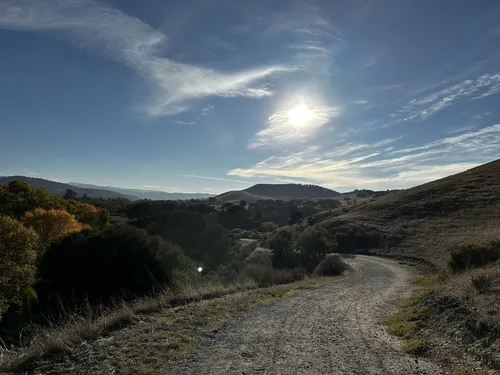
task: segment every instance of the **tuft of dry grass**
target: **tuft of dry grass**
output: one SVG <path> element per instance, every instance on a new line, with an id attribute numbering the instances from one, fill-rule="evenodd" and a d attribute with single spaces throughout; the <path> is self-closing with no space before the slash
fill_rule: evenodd
<path id="1" fill-rule="evenodd" d="M 425 340 L 418 338 L 417 339 L 413 338 L 414 339 L 410 339 L 405 343 L 404 350 L 406 353 L 411 354 L 417 356 L 422 356 L 426 354 L 428 352 L 429 348 L 429 343 Z"/>

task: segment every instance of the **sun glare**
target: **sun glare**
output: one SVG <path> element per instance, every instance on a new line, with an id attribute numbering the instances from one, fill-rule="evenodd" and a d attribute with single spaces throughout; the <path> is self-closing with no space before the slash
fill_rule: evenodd
<path id="1" fill-rule="evenodd" d="M 288 111 L 288 117 L 291 123 L 296 126 L 303 126 L 307 124 L 312 118 L 313 117 L 313 113 L 306 105 L 302 104 L 295 107 Z"/>

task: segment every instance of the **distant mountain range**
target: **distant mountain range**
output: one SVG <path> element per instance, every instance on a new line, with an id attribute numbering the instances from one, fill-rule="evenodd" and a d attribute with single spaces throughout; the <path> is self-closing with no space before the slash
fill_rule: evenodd
<path id="1" fill-rule="evenodd" d="M 74 182 L 66 183 L 57 182 L 49 180 L 24 176 L 0 176 L 0 184 L 7 184 L 11 181 L 17 180 L 26 182 L 35 188 L 41 188 L 45 189 L 55 196 L 62 197 L 68 188 L 75 191 L 80 198 L 85 194 L 89 197 L 96 198 L 123 198 L 131 200 L 151 199 L 152 200 L 177 200 L 200 199 L 208 198 L 214 195 L 199 193 L 173 193 L 151 190 L 126 189 L 106 186 L 99 186 Z"/>
<path id="2" fill-rule="evenodd" d="M 177 200 L 200 199 L 205 199 L 214 196 L 213 194 L 201 193 L 190 193 L 168 192 L 153 190 L 133 189 L 129 189 L 107 186 L 99 186 L 74 182 L 69 182 L 69 184 L 82 188 L 100 189 L 104 189 L 118 193 L 123 194 L 134 196 L 136 200 L 140 199 L 163 200 Z"/>
<path id="3" fill-rule="evenodd" d="M 243 190 L 226 192 L 216 197 L 218 200 L 227 201 L 238 201 L 245 200 L 250 204 L 262 199 L 279 199 L 286 200 L 295 199 L 302 200 L 328 198 L 338 197 L 341 193 L 316 185 L 290 184 L 258 184 Z"/>
<path id="4" fill-rule="evenodd" d="M 66 183 L 57 182 L 44 179 L 22 176 L 0 176 L 0 184 L 7 184 L 12 181 L 18 180 L 19 181 L 23 181 L 35 188 L 42 188 L 46 190 L 51 194 L 55 196 L 62 197 L 68 188 L 76 192 L 78 196 L 83 196 L 85 193 L 88 197 L 99 198 L 123 198 L 133 200 L 140 199 L 136 196 L 116 192 L 110 190 L 97 187 L 91 188 L 83 188 Z"/>

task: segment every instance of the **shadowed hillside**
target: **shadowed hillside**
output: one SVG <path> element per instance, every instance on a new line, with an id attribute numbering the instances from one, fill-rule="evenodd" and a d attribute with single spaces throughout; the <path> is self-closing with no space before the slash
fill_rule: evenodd
<path id="1" fill-rule="evenodd" d="M 307 199 L 330 198 L 341 194 L 340 193 L 320 186 L 314 185 L 290 184 L 258 184 L 244 190 L 245 191 L 254 195 L 267 196 L 275 198 L 279 198 L 281 197 L 291 199 Z"/>
<path id="2" fill-rule="evenodd" d="M 318 225 L 327 229 L 328 233 L 336 238 L 342 251 L 362 249 L 366 250 L 373 249 L 378 253 L 399 254 L 421 258 L 440 266 L 447 261 L 450 248 L 458 244 L 483 242 L 500 235 L 500 159 L 464 172 L 403 191 L 394 192 L 386 196 L 371 200 L 367 203 L 350 208 L 347 213 L 339 212 L 337 217 L 327 216 Z"/>
<path id="3" fill-rule="evenodd" d="M 304 200 L 308 200 L 326 198 L 331 198 L 341 195 L 337 192 L 320 186 L 313 185 L 291 184 L 258 184 L 240 191 L 232 191 L 221 194 L 217 198 L 224 201 L 232 201 L 245 200 L 252 203 L 262 199 L 276 199 L 289 200 L 293 199 Z"/>

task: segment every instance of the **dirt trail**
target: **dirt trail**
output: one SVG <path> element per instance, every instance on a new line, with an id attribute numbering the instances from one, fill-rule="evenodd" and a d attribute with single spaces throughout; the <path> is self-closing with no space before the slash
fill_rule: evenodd
<path id="1" fill-rule="evenodd" d="M 343 280 L 253 309 L 239 315 L 233 322 L 211 337 L 203 337 L 184 359 L 174 365 L 170 373 L 174 375 L 203 374 L 223 375 L 228 374 L 361 374 L 385 375 L 418 374 L 446 374 L 431 363 L 404 354 L 401 350 L 401 342 L 386 333 L 383 321 L 388 311 L 392 309 L 394 300 L 405 295 L 409 289 L 407 280 L 414 275 L 412 269 L 386 259 L 359 256 L 348 261 L 356 271 Z"/>

